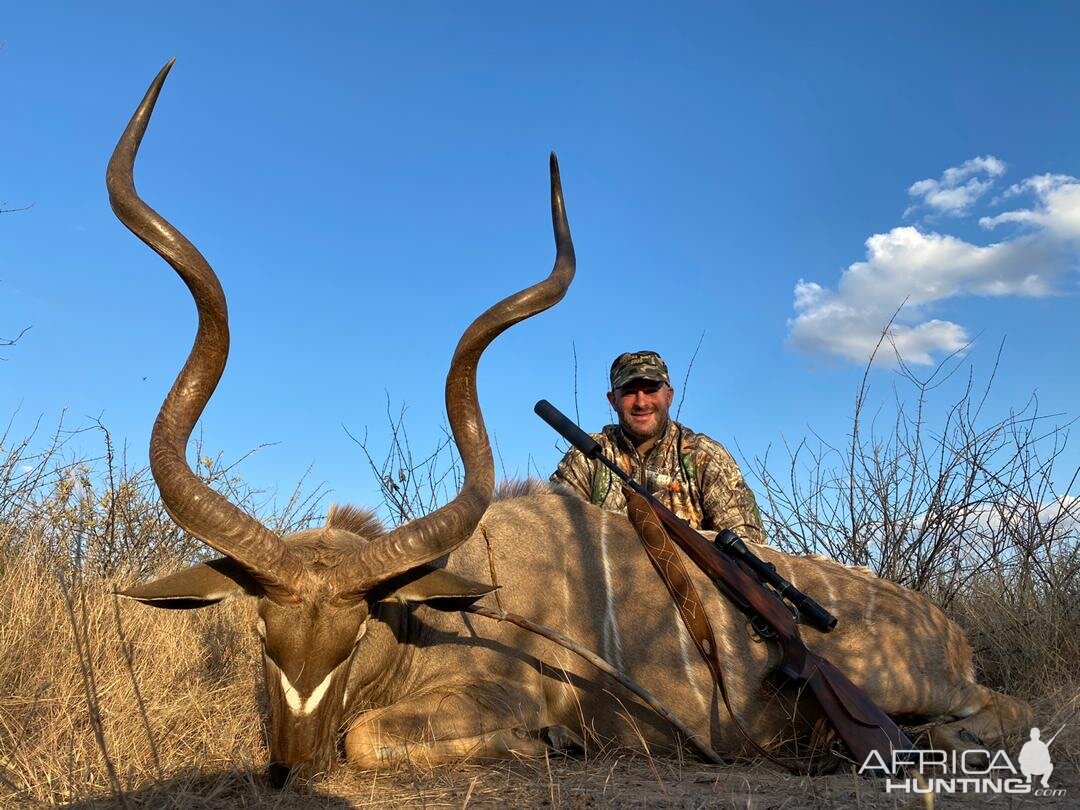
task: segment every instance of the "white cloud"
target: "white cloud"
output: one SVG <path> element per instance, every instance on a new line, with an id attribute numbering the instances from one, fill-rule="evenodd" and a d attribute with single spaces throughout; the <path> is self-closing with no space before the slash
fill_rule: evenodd
<path id="1" fill-rule="evenodd" d="M 915 182 L 908 190 L 909 195 L 936 212 L 951 215 L 962 215 L 994 185 L 994 179 L 1005 173 L 1006 164 L 992 155 L 970 159 L 960 166 L 947 169 L 939 180 L 925 179 Z M 917 202 L 905 212 L 905 216 L 918 209 Z"/>
<path id="2" fill-rule="evenodd" d="M 1043 229 L 1065 242 L 1080 242 L 1080 181 L 1069 176 L 1045 174 L 1029 178 L 1009 188 L 1002 197 L 1011 197 L 1028 192 L 1034 196 L 1036 204 L 1033 208 L 1006 212 L 992 217 L 983 217 L 978 221 L 984 228 L 991 229 L 1003 223 L 1020 223 Z"/>
<path id="3" fill-rule="evenodd" d="M 866 257 L 844 270 L 834 291 L 816 282 L 800 279 L 794 290 L 795 316 L 789 320 L 788 343 L 808 352 L 838 356 L 859 363 L 867 362 L 890 318 L 897 314 L 889 333 L 893 344 L 907 363 L 930 364 L 939 353 L 955 352 L 971 340 L 967 329 L 956 323 L 930 316 L 931 309 L 952 298 L 1000 296 L 1043 297 L 1060 293 L 1061 277 L 1077 267 L 1080 250 L 1080 180 L 1062 175 L 1033 176 L 1009 188 L 999 200 L 1028 195 L 1034 199 L 1031 207 L 980 218 L 979 223 L 988 231 L 1010 223 L 1017 226 L 1013 234 L 988 245 L 977 245 L 955 236 L 904 225 L 866 239 Z M 1005 165 L 994 157 L 976 158 L 945 172 L 941 180 L 916 183 L 928 201 L 934 191 L 922 184 L 937 184 L 937 191 L 950 184 L 953 189 L 970 189 L 971 178 L 978 173 L 999 176 Z M 888 364 L 896 359 L 891 350 L 879 353 L 876 361 Z"/>

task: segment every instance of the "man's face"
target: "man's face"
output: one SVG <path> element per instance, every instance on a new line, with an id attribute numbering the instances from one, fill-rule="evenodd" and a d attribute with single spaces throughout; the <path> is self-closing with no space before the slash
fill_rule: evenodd
<path id="1" fill-rule="evenodd" d="M 631 381 L 607 394 L 608 400 L 618 415 L 622 429 L 638 442 L 658 438 L 667 422 L 669 409 L 673 399 L 673 389 L 665 383 L 641 379 Z"/>

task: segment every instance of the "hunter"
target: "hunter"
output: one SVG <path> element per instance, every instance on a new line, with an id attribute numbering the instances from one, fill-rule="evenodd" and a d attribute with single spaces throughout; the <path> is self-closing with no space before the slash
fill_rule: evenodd
<path id="1" fill-rule="evenodd" d="M 730 453 L 721 444 L 668 418 L 674 393 L 665 361 L 654 351 L 638 351 L 621 354 L 611 365 L 608 401 L 618 416 L 618 425 L 606 425 L 600 434 L 591 434 L 602 447 L 604 455 L 637 480 L 666 505 L 696 529 L 711 531 L 730 529 L 751 542 L 766 543 L 760 514 L 754 496 Z M 610 511 L 626 513 L 626 504 L 618 479 L 598 461 L 589 460 L 578 449 L 571 449 L 563 458 L 550 479 L 553 484 Z"/>

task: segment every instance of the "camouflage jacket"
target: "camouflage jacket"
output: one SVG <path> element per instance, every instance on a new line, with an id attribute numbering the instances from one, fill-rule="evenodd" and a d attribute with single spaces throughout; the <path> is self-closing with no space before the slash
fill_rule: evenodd
<path id="1" fill-rule="evenodd" d="M 604 455 L 641 483 L 663 503 L 697 529 L 716 531 L 731 529 L 747 540 L 757 543 L 766 543 L 761 519 L 754 495 L 747 485 L 734 459 L 722 445 L 704 435 L 696 433 L 670 419 L 662 437 L 643 459 L 625 438 L 619 425 L 609 425 L 592 437 L 600 443 Z M 577 495 L 610 511 L 626 512 L 626 502 L 621 490 L 621 483 L 601 462 L 588 460 L 579 450 L 571 449 L 563 458 L 550 480 Z"/>

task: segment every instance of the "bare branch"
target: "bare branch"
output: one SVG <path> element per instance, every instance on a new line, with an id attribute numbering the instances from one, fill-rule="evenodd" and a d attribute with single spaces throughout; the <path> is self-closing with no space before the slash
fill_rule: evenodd
<path id="1" fill-rule="evenodd" d="M 692 367 L 700 349 L 706 332 L 703 329 L 693 353 L 688 363 L 682 386 L 682 391 L 675 415 L 675 420 L 678 421 L 682 406 L 685 398 Z"/>

